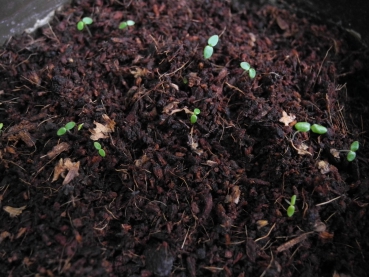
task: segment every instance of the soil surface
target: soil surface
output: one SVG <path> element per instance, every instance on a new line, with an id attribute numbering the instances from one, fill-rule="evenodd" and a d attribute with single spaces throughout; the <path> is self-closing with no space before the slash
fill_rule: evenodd
<path id="1" fill-rule="evenodd" d="M 99 1 L 76 1 L 58 13 L 53 21 L 32 37 L 28 35 L 12 38 L 0 50 L 0 121 L 3 125 L 0 140 L 0 273 L 6 276 L 369 276 L 368 165 L 368 53 L 351 34 L 272 6 L 258 6 L 249 3 L 236 7 L 224 1 Z M 294 123 L 303 121 L 328 127 L 328 133 L 320 135 L 310 131 L 295 133 Z M 202 54 L 208 38 L 216 34 L 220 36 L 212 57 L 206 61 Z M 348 163 L 345 152 L 354 140 L 360 142 L 356 160 Z M 76 23 L 87 15 L 95 21 L 83 31 L 76 30 Z M 239 65 L 244 60 L 257 70 L 253 80 Z M 297 198 L 293 217 L 287 216 L 288 202 L 294 194 Z M 57 130 L 73 120 L 77 125 L 59 137 Z M 118 29 L 119 22 L 135 20 L 135 25 L 122 30 Z M 194 125 L 189 120 L 195 107 L 201 110 Z M 106 155 L 102 158 L 94 145 L 98 141 Z"/>

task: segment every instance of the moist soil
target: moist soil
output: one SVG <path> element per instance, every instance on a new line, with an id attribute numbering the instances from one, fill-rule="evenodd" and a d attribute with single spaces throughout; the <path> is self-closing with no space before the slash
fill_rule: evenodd
<path id="1" fill-rule="evenodd" d="M 34 34 L 11 38 L 0 50 L 0 121 L 3 125 L 0 140 L 0 241 L 1 249 L 0 270 L 2 276 L 369 276 L 368 180 L 368 52 L 351 33 L 278 7 L 248 3 L 241 5 L 217 1 L 76 1 L 58 12 L 52 22 Z M 296 132 L 296 121 L 327 126 L 328 133 Z M 220 36 L 211 59 L 204 59 L 203 50 L 209 37 L 216 34 Z M 356 160 L 348 163 L 345 152 L 354 140 L 360 142 Z M 95 21 L 81 32 L 77 30 L 76 23 L 87 15 Z M 253 79 L 239 65 L 245 60 L 257 71 Z M 59 137 L 56 132 L 71 120 L 78 125 Z M 294 215 L 287 216 L 288 202 L 294 194 L 296 198 Z M 119 23 L 131 19 L 136 25 L 118 30 Z M 194 108 L 201 109 L 196 123 L 190 123 Z M 98 151 L 93 143 L 98 141 L 104 153 Z"/>

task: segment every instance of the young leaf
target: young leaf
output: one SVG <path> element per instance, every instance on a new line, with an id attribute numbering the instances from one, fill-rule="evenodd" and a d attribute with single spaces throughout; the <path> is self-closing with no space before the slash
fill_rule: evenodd
<path id="1" fill-rule="evenodd" d="M 288 217 L 292 217 L 295 211 L 295 207 L 291 205 L 291 206 L 288 207 L 287 212 Z"/>
<path id="2" fill-rule="evenodd" d="M 3 127 L 3 123 L 0 123 L 0 131 Z"/>
<path id="3" fill-rule="evenodd" d="M 99 149 L 98 152 L 100 156 L 105 157 L 106 155 L 105 151 L 103 149 Z"/>
<path id="4" fill-rule="evenodd" d="M 356 152 L 352 151 L 349 151 L 347 155 L 347 159 L 350 163 L 352 161 L 356 158 Z"/>
<path id="5" fill-rule="evenodd" d="M 218 35 L 215 35 L 211 36 L 208 40 L 208 45 L 214 47 L 216 46 L 219 40 L 219 36 Z"/>
<path id="6" fill-rule="evenodd" d="M 118 28 L 121 29 L 123 29 L 127 27 L 128 26 L 127 22 L 122 22 L 120 23 Z"/>
<path id="7" fill-rule="evenodd" d="M 306 122 L 299 122 L 295 124 L 295 127 L 298 131 L 303 132 L 308 132 L 310 129 L 310 123 Z"/>
<path id="8" fill-rule="evenodd" d="M 67 129 L 65 127 L 61 127 L 57 132 L 57 135 L 60 136 L 64 135 L 66 133 Z"/>
<path id="9" fill-rule="evenodd" d="M 192 114 L 190 118 L 190 122 L 193 124 L 195 124 L 197 121 L 197 116 L 194 114 Z"/>
<path id="10" fill-rule="evenodd" d="M 251 67 L 249 63 L 247 62 L 241 62 L 240 65 L 240 67 L 246 71 L 250 71 L 249 70 Z"/>
<path id="11" fill-rule="evenodd" d="M 290 205 L 293 206 L 295 205 L 296 199 L 296 195 L 293 195 L 291 198 Z"/>
<path id="12" fill-rule="evenodd" d="M 128 26 L 132 26 L 136 23 L 135 22 L 131 20 L 127 20 L 126 22 Z"/>
<path id="13" fill-rule="evenodd" d="M 354 141 L 351 145 L 350 148 L 351 151 L 356 152 L 359 148 L 359 142 L 358 141 Z"/>
<path id="14" fill-rule="evenodd" d="M 94 142 L 94 145 L 95 149 L 100 150 L 101 148 L 101 144 L 98 142 Z"/>
<path id="15" fill-rule="evenodd" d="M 208 59 L 212 56 L 213 52 L 213 47 L 208 45 L 204 48 L 204 52 L 203 54 L 205 59 Z"/>
<path id="16" fill-rule="evenodd" d="M 85 123 L 82 123 L 78 125 L 78 130 L 79 132 L 82 128 L 84 124 Z"/>
<path id="17" fill-rule="evenodd" d="M 323 134 L 327 133 L 327 128 L 321 125 L 317 124 L 313 124 L 311 127 L 311 131 L 318 134 Z"/>
<path id="18" fill-rule="evenodd" d="M 200 113 L 200 109 L 196 108 L 195 108 L 193 112 L 195 115 L 201 114 Z"/>
<path id="19" fill-rule="evenodd" d="M 77 28 L 80 32 L 81 31 L 84 29 L 85 23 L 83 21 L 79 21 L 77 24 Z"/>
<path id="20" fill-rule="evenodd" d="M 256 72 L 254 68 L 250 68 L 249 72 L 249 76 L 251 79 L 255 78 L 256 74 Z"/>
<path id="21" fill-rule="evenodd" d="M 91 25 L 93 21 L 92 18 L 88 17 L 84 17 L 82 20 L 83 23 L 89 25 L 90 23 Z"/>
<path id="22" fill-rule="evenodd" d="M 65 127 L 68 131 L 72 129 L 76 126 L 76 123 L 72 121 L 73 122 L 68 122 L 65 126 Z"/>

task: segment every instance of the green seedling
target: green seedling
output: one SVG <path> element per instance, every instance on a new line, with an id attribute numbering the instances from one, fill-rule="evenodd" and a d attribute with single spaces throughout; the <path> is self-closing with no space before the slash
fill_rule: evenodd
<path id="1" fill-rule="evenodd" d="M 77 129 L 79 132 L 82 128 L 84 124 L 85 123 L 81 123 L 82 124 L 79 124 Z"/>
<path id="2" fill-rule="evenodd" d="M 309 132 L 310 130 L 314 133 L 320 134 L 324 134 L 327 133 L 327 128 L 323 126 L 318 124 L 313 124 L 311 127 L 310 123 L 306 122 L 299 122 L 294 125 L 296 130 L 297 130 L 294 134 L 292 138 L 292 140 L 293 140 L 296 134 L 300 132 Z"/>
<path id="3" fill-rule="evenodd" d="M 88 32 L 91 37 L 92 35 L 87 25 L 89 25 L 93 23 L 93 22 L 92 18 L 88 17 L 85 17 L 77 23 L 77 28 L 80 32 L 81 31 L 86 28 L 86 29 Z"/>
<path id="4" fill-rule="evenodd" d="M 3 131 L 2 130 L 4 124 L 2 123 L 0 123 L 0 135 Z"/>
<path id="5" fill-rule="evenodd" d="M 212 55 L 214 50 L 213 47 L 215 47 L 217 44 L 219 40 L 219 36 L 217 35 L 212 35 L 208 40 L 208 44 L 204 49 L 204 50 L 203 54 L 205 59 L 209 59 Z"/>
<path id="6" fill-rule="evenodd" d="M 102 149 L 101 144 L 98 142 L 94 142 L 94 146 L 97 151 L 98 149 L 98 152 L 101 157 L 105 157 L 106 156 L 106 152 Z"/>
<path id="7" fill-rule="evenodd" d="M 353 161 L 356 157 L 356 152 L 359 148 L 359 143 L 358 141 L 354 141 L 350 146 L 350 150 L 341 150 L 338 152 L 347 152 L 347 156 L 346 157 L 349 162 Z"/>
<path id="8" fill-rule="evenodd" d="M 132 26 L 136 23 L 135 22 L 131 20 L 126 20 L 128 21 L 120 22 L 120 23 L 118 28 L 120 29 L 124 29 L 130 26 Z"/>
<path id="9" fill-rule="evenodd" d="M 72 121 L 73 122 L 69 122 L 64 126 L 59 129 L 58 128 L 57 134 L 58 136 L 62 136 L 63 135 L 68 131 L 69 131 L 75 127 L 76 125 L 76 123 Z"/>
<path id="10" fill-rule="evenodd" d="M 289 201 L 286 200 L 286 202 L 290 204 L 290 205 L 287 210 L 287 213 L 288 217 L 292 217 L 295 211 L 296 195 L 294 195 L 290 198 L 292 199 Z"/>
<path id="11" fill-rule="evenodd" d="M 256 74 L 256 70 L 253 68 L 251 68 L 250 64 L 247 62 L 241 62 L 240 65 L 241 68 L 244 69 L 244 73 L 247 73 L 248 71 L 249 76 L 251 79 L 255 78 Z"/>
<path id="12" fill-rule="evenodd" d="M 197 122 L 197 115 L 201 114 L 200 113 L 200 109 L 196 108 L 195 108 L 192 115 L 191 114 L 190 121 L 193 125 L 194 124 Z"/>

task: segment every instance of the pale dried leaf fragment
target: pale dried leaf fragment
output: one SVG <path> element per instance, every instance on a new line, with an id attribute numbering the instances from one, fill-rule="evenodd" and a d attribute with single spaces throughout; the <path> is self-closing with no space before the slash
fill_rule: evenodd
<path id="1" fill-rule="evenodd" d="M 53 178 L 51 182 L 52 182 L 56 181 L 59 177 L 61 174 L 63 177 L 65 170 L 66 172 L 66 168 L 64 167 L 64 163 L 62 158 L 61 158 L 58 163 L 54 168 L 54 173 Z"/>
<path id="2" fill-rule="evenodd" d="M 89 130 L 91 133 L 91 134 L 90 138 L 95 141 L 100 139 L 101 138 L 107 138 L 109 137 L 109 133 L 114 132 L 115 124 L 116 124 L 114 120 L 112 120 L 105 114 L 102 115 L 102 116 L 105 122 L 105 125 L 95 121 L 94 120 L 94 124 L 97 126 L 93 129 L 89 129 Z"/>
<path id="3" fill-rule="evenodd" d="M 296 149 L 299 155 L 311 155 L 312 157 L 312 154 L 308 151 L 306 150 L 309 148 L 305 143 L 301 143 Z"/>
<path id="4" fill-rule="evenodd" d="M 10 216 L 11 217 L 15 217 L 20 215 L 26 207 L 26 205 L 18 208 L 16 208 L 9 206 L 5 206 L 3 207 L 4 211 L 8 212 Z"/>
<path id="5" fill-rule="evenodd" d="M 233 202 L 236 204 L 238 204 L 240 199 L 241 191 L 240 192 L 239 186 L 234 186 L 232 189 L 231 195 L 232 197 Z"/>
<path id="6" fill-rule="evenodd" d="M 68 173 L 65 178 L 62 184 L 65 185 L 69 183 L 76 177 L 80 174 L 78 173 L 79 169 L 80 162 L 73 162 L 68 158 L 66 158 L 64 162 L 64 165 L 65 167 L 68 171 Z"/>
<path id="7" fill-rule="evenodd" d="M 50 159 L 52 159 L 61 153 L 70 149 L 70 145 L 68 143 L 64 142 L 63 142 L 59 144 L 54 146 L 52 150 L 47 153 L 46 156 Z"/>
<path id="8" fill-rule="evenodd" d="M 333 156 L 334 157 L 338 159 L 340 158 L 340 152 L 336 149 L 332 148 L 331 150 L 330 148 L 330 152 Z"/>
<path id="9" fill-rule="evenodd" d="M 288 115 L 285 111 L 282 111 L 282 117 L 278 120 L 283 123 L 284 123 L 285 126 L 289 126 L 290 123 L 294 122 L 294 121 L 296 118 L 296 116 L 292 114 Z"/>
<path id="10" fill-rule="evenodd" d="M 321 160 L 323 161 L 319 161 L 317 166 L 319 167 L 317 168 L 321 170 L 319 171 L 323 174 L 326 174 L 330 172 L 330 167 L 328 162 Z"/>

